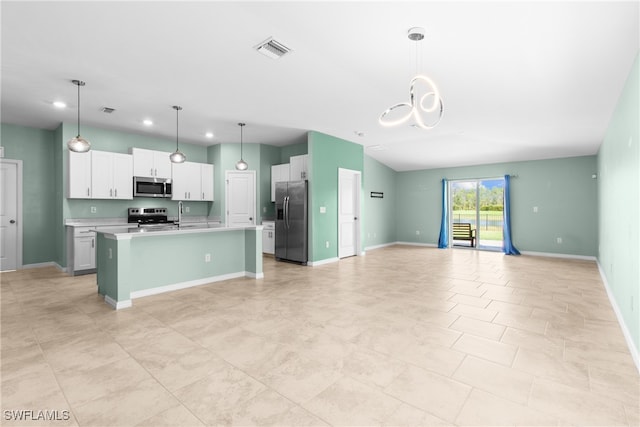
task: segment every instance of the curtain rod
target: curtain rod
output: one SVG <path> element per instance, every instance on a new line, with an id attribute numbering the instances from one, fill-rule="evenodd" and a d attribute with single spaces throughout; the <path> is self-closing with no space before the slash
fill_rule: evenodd
<path id="1" fill-rule="evenodd" d="M 501 176 L 485 177 L 461 178 L 450 179 L 445 177 L 441 178 L 449 181 L 463 181 L 482 180 L 486 180 L 499 179 L 504 178 L 504 175 L 499 175 Z M 520 177 L 516 174 L 505 174 L 512 178 L 517 178 Z"/>

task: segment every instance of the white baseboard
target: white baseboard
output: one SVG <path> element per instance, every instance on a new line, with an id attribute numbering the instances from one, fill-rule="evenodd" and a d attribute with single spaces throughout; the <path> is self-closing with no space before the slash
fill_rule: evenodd
<path id="1" fill-rule="evenodd" d="M 264 273 L 260 273 L 246 272 L 245 270 L 244 274 L 246 278 L 247 277 L 257 279 L 263 279 L 264 277 Z"/>
<path id="2" fill-rule="evenodd" d="M 130 298 L 134 299 L 158 294 L 168 292 L 184 289 L 192 287 L 220 281 L 233 279 L 241 277 L 245 277 L 246 273 L 244 272 L 239 272 L 237 273 L 233 273 L 199 279 L 153 288 L 130 292 Z"/>
<path id="3" fill-rule="evenodd" d="M 131 299 L 122 301 L 116 301 L 112 298 L 107 295 L 105 295 L 105 302 L 117 310 L 131 307 L 132 303 Z"/>
<path id="4" fill-rule="evenodd" d="M 603 283 L 611 304 L 613 308 L 619 324 L 621 328 L 633 360 L 639 373 L 640 373 L 640 356 L 637 348 L 632 338 L 629 330 L 624 321 L 623 317 L 616 300 L 610 288 L 603 269 L 597 260 L 597 264 Z"/>
<path id="5" fill-rule="evenodd" d="M 408 242 L 401 241 L 397 241 L 389 245 L 404 245 L 415 246 L 428 247 L 432 247 L 436 248 L 439 246 L 436 244 L 428 243 Z"/>
<path id="6" fill-rule="evenodd" d="M 42 263 L 37 263 L 22 265 L 21 269 L 43 268 L 48 267 L 54 267 L 63 272 L 66 272 L 67 269 L 62 267 L 58 264 L 55 262 L 44 262 Z"/>
<path id="7" fill-rule="evenodd" d="M 334 258 L 330 258 L 318 261 L 310 262 L 307 263 L 308 266 L 318 266 L 335 262 L 339 262 L 339 258 L 335 257 Z"/>
<path id="8" fill-rule="evenodd" d="M 546 257 L 558 258 L 571 259 L 584 260 L 593 261 L 597 261 L 597 258 L 594 256 L 586 256 L 569 254 L 549 253 L 541 252 L 525 251 L 521 251 L 522 256 L 523 255 L 535 256 Z"/>
<path id="9" fill-rule="evenodd" d="M 370 250 L 378 249 L 391 246 L 398 244 L 397 242 L 390 242 L 392 243 L 387 243 L 376 245 L 371 246 L 367 246 L 365 250 L 367 251 Z"/>

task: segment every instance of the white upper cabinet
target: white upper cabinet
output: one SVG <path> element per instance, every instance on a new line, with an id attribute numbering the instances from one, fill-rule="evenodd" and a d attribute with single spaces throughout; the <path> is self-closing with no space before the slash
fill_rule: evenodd
<path id="1" fill-rule="evenodd" d="M 214 197 L 213 190 L 213 165 L 191 162 L 186 162 L 179 164 L 172 164 L 173 171 L 172 176 L 172 200 L 195 201 L 213 201 Z"/>
<path id="2" fill-rule="evenodd" d="M 271 201 L 275 203 L 275 188 L 277 182 L 285 182 L 290 180 L 290 165 L 288 162 L 287 164 L 273 165 L 271 168 Z"/>
<path id="3" fill-rule="evenodd" d="M 304 180 L 308 179 L 308 155 L 307 154 L 303 155 L 295 156 L 290 157 L 290 181 L 295 181 Z"/>
<path id="4" fill-rule="evenodd" d="M 133 160 L 131 155 L 92 150 L 86 153 L 68 152 L 68 171 L 67 198 L 102 199 L 133 199 Z"/>
<path id="5" fill-rule="evenodd" d="M 210 164 L 201 164 L 201 186 L 202 200 L 207 201 L 214 201 L 214 165 Z"/>
<path id="6" fill-rule="evenodd" d="M 91 198 L 91 152 L 81 153 L 67 151 L 68 155 L 67 180 L 67 198 Z"/>
<path id="7" fill-rule="evenodd" d="M 172 176 L 172 165 L 169 159 L 170 153 L 158 151 L 136 148 L 131 148 L 130 151 L 133 156 L 133 170 L 134 176 L 142 177 L 159 178 L 170 179 Z"/>
<path id="8" fill-rule="evenodd" d="M 91 150 L 91 198 L 96 199 L 133 199 L 133 159 L 131 155 L 125 154 L 106 152 Z"/>

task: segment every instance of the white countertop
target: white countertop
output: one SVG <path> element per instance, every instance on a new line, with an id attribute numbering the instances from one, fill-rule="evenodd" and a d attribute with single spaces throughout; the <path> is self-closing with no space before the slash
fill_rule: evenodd
<path id="1" fill-rule="evenodd" d="M 97 229 L 96 232 L 104 235 L 105 238 L 116 240 L 121 240 L 144 237 L 163 236 L 185 234 L 220 232 L 240 230 L 263 230 L 263 225 L 242 227 L 227 227 L 223 225 L 211 223 L 209 224 L 187 224 L 189 223 L 178 226 L 171 226 L 155 228 L 135 227 L 131 228 L 123 225 L 123 227 L 111 227 L 103 229 Z"/>
<path id="2" fill-rule="evenodd" d="M 127 218 L 69 218 L 65 220 L 64 225 L 68 227 L 126 227 L 130 226 L 137 227 L 137 223 L 128 223 Z M 182 223 L 185 224 L 220 225 L 220 217 L 192 216 L 187 216 L 182 218 Z M 177 218 L 170 217 L 168 221 L 177 221 Z"/>

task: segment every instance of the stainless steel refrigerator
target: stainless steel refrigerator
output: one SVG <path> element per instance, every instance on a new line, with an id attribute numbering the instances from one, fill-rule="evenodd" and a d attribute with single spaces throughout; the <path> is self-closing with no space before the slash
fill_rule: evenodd
<path id="1" fill-rule="evenodd" d="M 277 260 L 283 260 L 306 264 L 308 259 L 308 248 L 307 181 L 291 181 L 289 182 L 280 182 L 276 183 L 275 199 L 276 206 L 275 237 L 275 256 Z"/>

